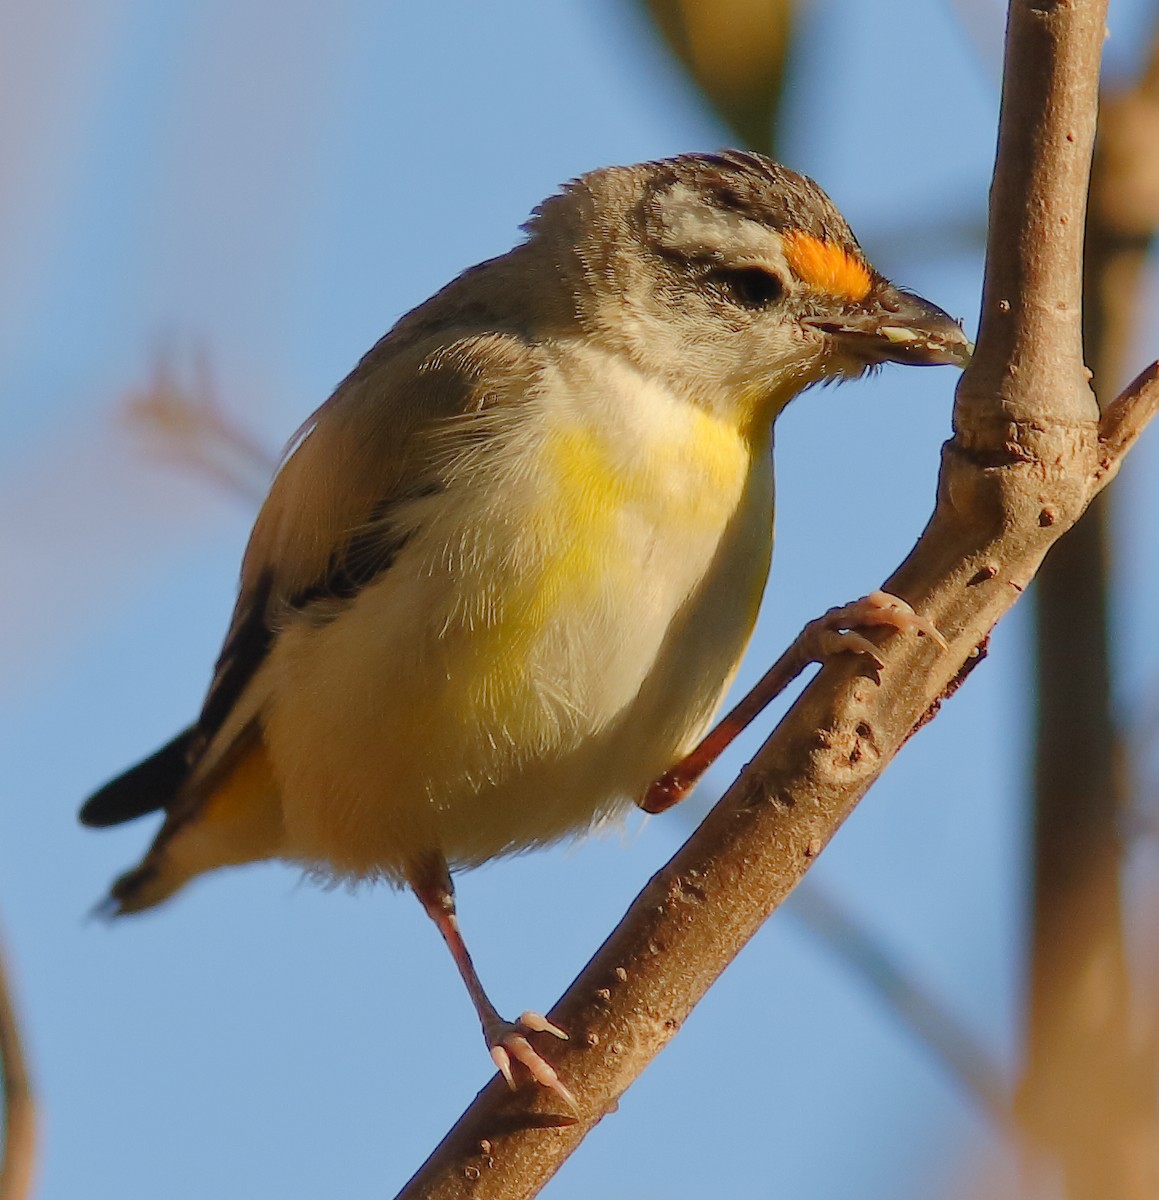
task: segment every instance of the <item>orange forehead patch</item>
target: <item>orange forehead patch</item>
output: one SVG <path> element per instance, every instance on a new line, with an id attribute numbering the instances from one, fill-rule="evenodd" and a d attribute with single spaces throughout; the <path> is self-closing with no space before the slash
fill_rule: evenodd
<path id="1" fill-rule="evenodd" d="M 794 272 L 807 286 L 844 300 L 858 302 L 865 298 L 872 285 L 871 275 L 863 261 L 841 245 L 821 240 L 801 231 L 794 231 L 785 235 L 783 241 L 786 257 Z"/>

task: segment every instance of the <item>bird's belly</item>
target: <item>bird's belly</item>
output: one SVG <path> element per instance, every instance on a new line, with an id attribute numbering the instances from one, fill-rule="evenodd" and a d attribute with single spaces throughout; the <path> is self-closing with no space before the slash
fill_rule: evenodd
<path id="1" fill-rule="evenodd" d="M 625 486 L 594 484 L 591 464 L 582 464 L 578 482 L 557 462 L 552 485 L 522 497 L 507 493 L 497 519 L 474 497 L 460 518 L 446 501 L 437 526 L 424 531 L 385 575 L 329 626 L 286 631 L 279 640 L 277 706 L 266 714 L 266 740 L 283 792 L 285 855 L 345 875 L 403 877 L 433 851 L 463 867 L 582 831 L 623 809 L 701 734 L 715 711 L 751 632 L 766 575 L 771 541 L 771 469 L 767 455 L 738 441 L 709 494 L 694 494 L 707 483 L 666 469 Z M 454 526 L 471 527 L 470 539 L 447 536 Z M 556 446 L 559 454 L 576 456 L 576 447 Z"/>

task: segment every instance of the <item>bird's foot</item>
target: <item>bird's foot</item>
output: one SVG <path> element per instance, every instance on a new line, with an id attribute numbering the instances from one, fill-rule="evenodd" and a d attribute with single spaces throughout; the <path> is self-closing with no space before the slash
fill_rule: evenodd
<path id="1" fill-rule="evenodd" d="M 650 785 L 638 805 L 647 813 L 662 813 L 682 800 L 738 734 L 812 662 L 824 663 L 838 654 L 853 653 L 866 656 L 879 670 L 884 664 L 875 645 L 857 629 L 883 626 L 927 636 L 944 650 L 948 645 L 933 623 L 917 614 L 906 601 L 880 590 L 851 603 L 834 609 L 808 624 L 787 651 L 774 664 L 747 696 L 689 753 Z"/>
<path id="2" fill-rule="evenodd" d="M 878 590 L 849 604 L 835 608 L 806 625 L 799 636 L 795 647 L 803 662 L 824 662 L 837 654 L 854 653 L 866 656 L 879 668 L 884 665 L 876 646 L 857 630 L 872 627 L 890 627 L 900 632 L 913 631 L 930 638 L 942 649 L 947 649 L 947 642 L 932 622 L 916 613 L 907 602 L 884 591 Z"/>
<path id="3" fill-rule="evenodd" d="M 484 1027 L 484 1033 L 493 1061 L 511 1089 L 515 1090 L 517 1086 L 513 1073 L 513 1060 L 523 1066 L 538 1084 L 553 1091 L 572 1107 L 577 1107 L 575 1098 L 563 1083 L 555 1070 L 530 1043 L 526 1035 L 530 1033 L 548 1033 L 562 1040 L 568 1040 L 568 1034 L 538 1013 L 524 1012 L 516 1022 L 509 1022 L 498 1019 L 487 1022 Z"/>

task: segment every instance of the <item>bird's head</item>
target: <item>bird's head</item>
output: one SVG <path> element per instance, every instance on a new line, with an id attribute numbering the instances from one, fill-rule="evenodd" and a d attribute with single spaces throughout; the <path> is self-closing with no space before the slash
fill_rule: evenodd
<path id="1" fill-rule="evenodd" d="M 728 152 L 716 155 L 690 155 L 628 167 L 606 168 L 581 177 L 539 208 L 530 225 L 531 244 L 549 252 L 553 267 L 575 296 L 576 314 L 587 335 L 628 357 L 644 371 L 696 396 L 700 404 L 737 406 L 761 418 L 774 416 L 793 396 L 814 383 L 857 376 L 881 362 L 966 365 L 972 348 L 960 326 L 940 308 L 893 285 L 869 264 L 844 218 L 815 182 L 755 153 Z"/>

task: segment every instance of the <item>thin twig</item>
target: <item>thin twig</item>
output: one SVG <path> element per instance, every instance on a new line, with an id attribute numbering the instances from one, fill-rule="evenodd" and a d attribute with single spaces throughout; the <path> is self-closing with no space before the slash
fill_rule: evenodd
<path id="1" fill-rule="evenodd" d="M 23 1043 L 9 986 L 3 952 L 0 948 L 0 1089 L 3 1099 L 3 1123 L 4 1129 L 3 1156 L 0 1160 L 0 1200 L 26 1200 L 31 1195 L 35 1169 L 37 1144 L 37 1113 Z"/>
<path id="2" fill-rule="evenodd" d="M 189 386 L 181 382 L 168 357 L 158 356 L 149 386 L 128 396 L 123 409 L 128 422 L 146 435 L 158 454 L 207 478 L 249 504 L 259 503 L 277 466 L 277 456 L 271 454 L 228 413 L 218 401 L 208 360 L 203 354 L 195 362 L 195 377 Z"/>
<path id="3" fill-rule="evenodd" d="M 1104 410 L 1100 419 L 1099 434 L 1108 481 L 1119 468 L 1127 451 L 1132 447 L 1147 425 L 1159 410 L 1159 360 L 1144 369 Z"/>

